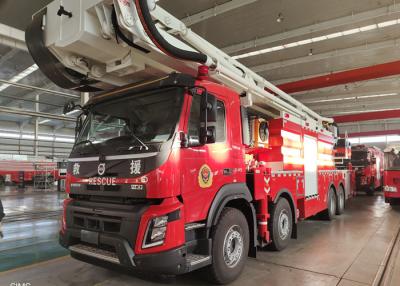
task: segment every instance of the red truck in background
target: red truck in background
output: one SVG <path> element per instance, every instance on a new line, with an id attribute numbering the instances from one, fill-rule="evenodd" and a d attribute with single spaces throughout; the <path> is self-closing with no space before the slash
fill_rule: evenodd
<path id="1" fill-rule="evenodd" d="M 348 180 L 346 180 L 347 185 L 346 188 L 350 190 L 350 194 L 352 197 L 356 195 L 356 178 L 355 171 L 353 167 L 351 162 L 352 148 L 351 144 L 347 137 L 345 138 L 338 138 L 334 147 L 333 151 L 335 164 L 336 168 L 340 170 L 346 170 L 348 173 Z"/>
<path id="2" fill-rule="evenodd" d="M 349 164 L 351 170 L 351 150 L 352 152 L 351 144 L 347 138 L 338 138 L 336 142 L 334 150 L 334 154 L 335 164 L 337 168 L 342 169 L 349 169 Z"/>
<path id="3" fill-rule="evenodd" d="M 64 168 L 64 171 L 58 168 L 56 162 L 43 161 L 39 161 L 7 160 L 0 160 L 0 181 L 6 183 L 19 184 L 32 183 L 36 176 L 44 175 L 45 174 L 50 177 L 54 180 L 65 179 L 66 175 L 66 171 Z"/>
<path id="4" fill-rule="evenodd" d="M 384 154 L 379 148 L 375 147 L 368 147 L 364 145 L 358 145 L 352 146 L 351 155 L 351 162 L 355 172 L 356 180 L 356 187 L 357 191 L 365 191 L 369 195 L 373 195 L 374 191 L 380 189 L 383 185 L 383 175 L 384 165 L 383 167 Z"/>
<path id="5" fill-rule="evenodd" d="M 383 187 L 385 199 L 385 203 L 389 203 L 392 205 L 398 204 L 400 201 L 400 153 L 399 155 L 400 146 L 396 146 L 394 147 L 390 147 L 385 150 L 384 187 Z"/>

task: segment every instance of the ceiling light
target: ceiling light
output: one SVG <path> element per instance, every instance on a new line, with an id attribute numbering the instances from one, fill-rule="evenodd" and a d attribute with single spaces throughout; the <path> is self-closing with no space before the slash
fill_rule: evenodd
<path id="1" fill-rule="evenodd" d="M 8 133 L 0 132 L 0 137 L 5 138 L 18 138 L 21 136 L 18 134 L 12 133 Z"/>
<path id="2" fill-rule="evenodd" d="M 325 36 L 319 36 L 321 37 L 317 37 L 311 38 L 311 40 L 313 43 L 325 40 L 328 38 Z"/>
<path id="3" fill-rule="evenodd" d="M 289 48 L 298 46 L 298 42 L 292 42 L 294 43 L 285 44 L 284 46 L 285 48 Z"/>
<path id="4" fill-rule="evenodd" d="M 272 47 L 242 54 L 233 56 L 234 59 L 240 59 L 272 52 L 284 49 L 300 46 L 306 45 L 311 43 L 320 42 L 326 40 L 354 34 L 364 32 L 371 31 L 375 29 L 388 27 L 393 25 L 400 24 L 400 19 L 388 21 L 356 28 L 320 36 L 302 40 L 290 43 L 284 44 L 280 46 Z M 280 12 L 281 19 L 280 21 L 282 21 L 284 16 Z M 280 19 L 278 16 L 277 22 L 279 18 Z"/>
<path id="5" fill-rule="evenodd" d="M 399 94 L 397 93 L 388 93 L 386 94 L 381 94 L 373 95 L 369 95 L 358 97 L 359 98 L 372 98 L 381 97 L 394 96 Z"/>
<path id="6" fill-rule="evenodd" d="M 358 33 L 361 31 L 360 28 L 354 28 L 356 29 L 352 29 L 344 31 L 343 30 L 343 35 L 349 35 L 353 34 Z"/>
<path id="7" fill-rule="evenodd" d="M 348 139 L 351 144 L 359 144 L 360 142 L 360 138 L 350 138 Z"/>
<path id="8" fill-rule="evenodd" d="M 71 111 L 65 114 L 66 115 L 71 115 L 80 111 L 81 110 L 76 109 L 76 110 Z"/>
<path id="9" fill-rule="evenodd" d="M 377 24 L 378 27 L 381 28 L 382 28 L 398 24 L 398 20 L 393 20 L 389 21 L 383 22 Z"/>
<path id="10" fill-rule="evenodd" d="M 56 136 L 55 141 L 60 142 L 70 143 L 74 143 L 75 141 L 75 139 L 73 138 L 57 137 Z"/>
<path id="11" fill-rule="evenodd" d="M 22 139 L 28 139 L 33 140 L 35 138 L 34 135 L 22 134 Z"/>
<path id="12" fill-rule="evenodd" d="M 34 64 L 10 79 L 9 81 L 13 83 L 15 83 L 19 81 L 32 73 L 38 69 L 38 66 L 35 64 Z M 11 85 L 9 84 L 3 84 L 1 85 L 0 86 L 0 91 L 2 91 L 9 87 Z"/>
<path id="13" fill-rule="evenodd" d="M 400 136 L 398 135 L 393 135 L 391 136 L 387 136 L 387 142 L 396 142 L 400 141 Z"/>
<path id="14" fill-rule="evenodd" d="M 42 124 L 43 124 L 47 123 L 51 121 L 50 119 L 46 119 L 44 120 L 43 120 L 37 123 Z"/>
<path id="15" fill-rule="evenodd" d="M 331 39 L 343 36 L 345 34 L 342 32 L 336 32 L 338 33 L 334 33 L 326 35 L 327 39 Z"/>
<path id="16" fill-rule="evenodd" d="M 371 137 L 362 137 L 361 136 L 360 141 L 361 145 L 363 143 L 375 143 L 386 142 L 386 137 L 384 136 L 375 136 Z"/>
<path id="17" fill-rule="evenodd" d="M 39 140 L 48 141 L 53 141 L 54 139 L 54 137 L 52 136 L 40 136 L 39 134 L 38 138 Z"/>
<path id="18" fill-rule="evenodd" d="M 388 94 L 383 94 L 369 95 L 354 97 L 356 96 L 350 97 L 338 98 L 328 99 L 318 100 L 307 102 L 308 103 L 312 104 L 313 103 L 323 103 L 339 101 L 348 100 L 355 100 L 367 98 L 374 98 L 381 97 L 394 96 L 399 94 L 397 93 L 386 93 Z"/>
<path id="19" fill-rule="evenodd" d="M 367 26 L 365 26 L 360 28 L 360 30 L 361 32 L 370 31 L 378 28 L 379 27 L 375 24 Z"/>
<path id="20" fill-rule="evenodd" d="M 279 23 L 282 23 L 284 20 L 283 14 L 281 13 L 279 13 L 277 19 L 275 20 Z"/>

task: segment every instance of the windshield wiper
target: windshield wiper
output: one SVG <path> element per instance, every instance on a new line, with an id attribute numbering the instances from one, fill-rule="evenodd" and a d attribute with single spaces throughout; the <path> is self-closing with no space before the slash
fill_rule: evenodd
<path id="1" fill-rule="evenodd" d="M 74 148 L 80 145 L 88 143 L 97 154 L 101 156 L 99 157 L 104 157 L 104 153 L 103 155 L 102 153 L 95 145 L 91 140 L 87 139 L 88 140 L 84 140 L 79 142 L 74 145 Z M 85 154 L 81 152 L 79 152 L 82 154 Z"/>
<path id="2" fill-rule="evenodd" d="M 137 137 L 134 133 L 130 132 L 129 135 L 130 136 L 140 143 L 145 149 L 147 152 L 149 149 L 149 148 L 144 142 L 139 139 L 139 137 Z M 130 151 L 131 150 L 137 146 L 129 146 L 127 149 Z"/>

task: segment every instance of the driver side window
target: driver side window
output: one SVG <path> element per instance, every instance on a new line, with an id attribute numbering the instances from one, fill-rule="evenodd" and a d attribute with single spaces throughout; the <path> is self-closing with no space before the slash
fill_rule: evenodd
<path id="1" fill-rule="evenodd" d="M 188 125 L 188 137 L 190 142 L 199 142 L 200 136 L 200 131 L 199 129 L 201 121 L 200 109 L 201 101 L 201 95 L 195 94 L 193 96 L 192 103 Z M 216 143 L 220 142 L 224 142 L 226 139 L 226 116 L 225 107 L 223 102 L 217 99 L 217 123 L 209 123 L 209 126 L 216 125 Z M 213 96 L 209 94 L 208 96 Z"/>
<path id="2" fill-rule="evenodd" d="M 200 123 L 200 109 L 201 95 L 195 94 L 193 96 L 190 114 L 188 125 L 188 137 L 190 142 L 193 141 L 199 142 L 200 136 L 200 129 L 199 131 Z"/>

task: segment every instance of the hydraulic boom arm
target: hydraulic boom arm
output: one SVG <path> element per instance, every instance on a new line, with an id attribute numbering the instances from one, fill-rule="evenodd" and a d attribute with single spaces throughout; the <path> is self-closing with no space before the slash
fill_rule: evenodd
<path id="1" fill-rule="evenodd" d="M 333 123 L 332 119 L 322 117 L 275 86 L 189 29 L 184 23 L 160 7 L 155 0 L 56 0 L 34 15 L 32 23 L 26 33 L 27 45 L 36 63 L 48 77 L 61 87 L 87 91 L 105 90 L 113 86 L 119 86 L 156 78 L 163 76 L 174 71 L 196 75 L 199 65 L 206 65 L 209 69 L 211 78 L 243 94 L 242 104 L 274 117 L 279 116 L 281 112 L 286 112 L 306 121 L 313 120 L 321 127 L 325 123 Z"/>

